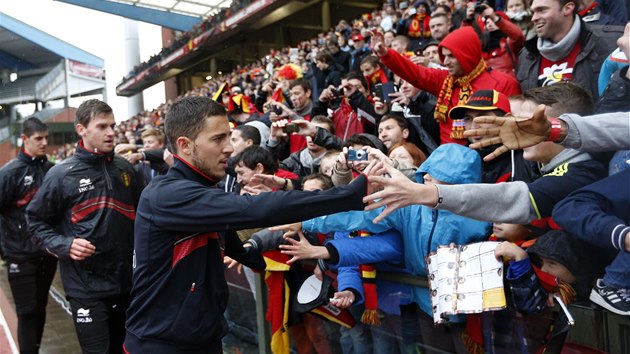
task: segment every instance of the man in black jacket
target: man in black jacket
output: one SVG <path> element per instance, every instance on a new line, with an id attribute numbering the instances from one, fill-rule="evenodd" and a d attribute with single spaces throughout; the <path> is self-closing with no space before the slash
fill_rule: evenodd
<path id="1" fill-rule="evenodd" d="M 132 300 L 126 325 L 127 333 L 124 346 L 127 353 L 221 353 L 221 339 L 227 332 L 227 324 L 223 316 L 227 302 L 228 290 L 224 275 L 223 256 L 226 255 L 255 270 L 265 269 L 264 260 L 259 253 L 243 246 L 235 234 L 235 230 L 283 224 L 346 210 L 363 208 L 362 198 L 367 188 L 367 178 L 362 175 L 349 185 L 342 188 L 318 192 L 304 192 L 298 191 L 263 193 L 255 196 L 227 193 L 215 186 L 224 175 L 228 160 L 233 150 L 229 140 L 230 132 L 226 112 L 222 106 L 206 97 L 185 97 L 173 104 L 166 116 L 165 128 L 176 162 L 165 176 L 157 176 L 144 191 L 139 203 L 135 234 Z"/>
<path id="2" fill-rule="evenodd" d="M 591 26 L 584 23 L 577 14 L 577 8 L 580 2 L 576 0 L 533 0 L 531 5 L 532 19 L 536 30 L 537 36 L 525 42 L 524 46 L 519 55 L 518 65 L 516 69 L 518 80 L 523 91 L 536 87 L 545 86 L 563 81 L 572 81 L 588 91 L 594 99 L 598 98 L 597 84 L 599 71 L 608 54 L 615 49 L 616 40 L 623 31 L 623 27 L 611 26 Z"/>
<path id="3" fill-rule="evenodd" d="M 133 223 L 136 216 L 135 209 L 141 188 L 132 166 L 124 158 L 114 155 L 114 133 L 115 119 L 111 108 L 104 102 L 94 99 L 83 102 L 77 110 L 75 120 L 76 131 L 81 138 L 76 148 L 76 154 L 50 170 L 40 188 L 27 208 L 27 221 L 34 240 L 39 246 L 60 259 L 61 276 L 66 295 L 70 303 L 78 337 L 83 353 L 120 353 L 124 336 L 125 311 L 128 306 L 131 281 L 133 242 Z"/>
<path id="4" fill-rule="evenodd" d="M 53 165 L 46 159 L 46 149 L 48 141 L 48 127 L 37 118 L 29 118 L 22 123 L 22 132 L 21 137 L 23 144 L 17 158 L 12 160 L 0 169 L 0 217 L 4 218 L 2 226 L 0 242 L 8 265 L 8 278 L 16 308 L 18 320 L 18 341 L 21 353 L 38 353 L 45 323 L 48 293 L 57 265 L 57 260 L 39 249 L 31 240 L 31 235 L 26 226 L 25 209 L 42 183 L 45 174 Z"/>

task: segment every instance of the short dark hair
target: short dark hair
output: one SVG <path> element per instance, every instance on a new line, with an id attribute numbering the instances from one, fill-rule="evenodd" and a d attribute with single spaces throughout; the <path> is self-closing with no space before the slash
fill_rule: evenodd
<path id="1" fill-rule="evenodd" d="M 331 178 L 328 176 L 322 173 L 316 172 L 318 173 L 313 173 L 304 177 L 302 180 L 302 187 L 307 181 L 312 180 L 316 180 L 320 182 L 322 184 L 323 190 L 327 190 L 332 188 L 334 186 Z"/>
<path id="2" fill-rule="evenodd" d="M 557 0 L 559 3 L 561 8 L 565 6 L 567 4 L 572 2 L 573 4 L 574 2 L 574 9 L 573 13 L 576 14 L 580 13 L 579 12 L 579 8 L 582 1 L 580 0 Z"/>
<path id="3" fill-rule="evenodd" d="M 194 140 L 204 128 L 206 124 L 206 118 L 213 116 L 228 116 L 225 108 L 210 98 L 201 96 L 188 96 L 180 99 L 173 103 L 166 115 L 164 124 L 165 128 L 165 132 L 170 145 L 169 149 L 177 154 L 177 139 L 182 136 Z"/>
<path id="4" fill-rule="evenodd" d="M 367 82 L 363 76 L 355 72 L 350 72 L 348 73 L 342 77 L 342 79 L 347 80 L 355 79 L 360 81 L 364 89 L 367 89 L 368 87 Z"/>
<path id="5" fill-rule="evenodd" d="M 240 125 L 235 128 L 235 130 L 239 130 L 241 134 L 242 139 L 246 141 L 251 139 L 253 144 L 256 145 L 260 145 L 261 143 L 261 135 L 259 130 L 253 126 L 247 125 Z"/>
<path id="6" fill-rule="evenodd" d="M 322 51 L 318 53 L 316 57 L 316 61 L 325 62 L 323 63 L 329 64 L 329 65 L 333 63 L 333 59 L 331 55 L 331 54 L 326 51 Z"/>
<path id="7" fill-rule="evenodd" d="M 438 13 L 434 15 L 432 13 L 431 19 L 438 18 L 442 17 L 446 19 L 447 21 L 447 23 L 449 19 L 447 14 L 443 13 L 439 13 L 438 11 Z M 444 5 L 439 5 L 442 6 L 446 6 Z"/>
<path id="8" fill-rule="evenodd" d="M 381 119 L 379 123 L 379 127 L 382 122 L 389 120 L 395 120 L 397 124 L 401 129 L 401 130 L 408 129 L 409 131 L 409 125 L 406 119 L 398 115 L 390 114 L 385 114 Z"/>
<path id="9" fill-rule="evenodd" d="M 312 90 L 311 85 L 309 81 L 303 78 L 301 78 L 291 81 L 289 88 L 290 89 L 291 89 L 297 86 L 301 86 L 305 92 L 309 90 L 313 91 Z"/>
<path id="10" fill-rule="evenodd" d="M 362 133 L 360 134 L 355 134 L 349 137 L 344 144 L 345 147 L 350 147 L 356 145 L 369 146 L 381 150 L 385 154 L 387 154 L 387 149 L 383 143 L 383 142 L 378 139 L 378 137 L 368 133 Z"/>
<path id="11" fill-rule="evenodd" d="M 260 146 L 256 145 L 253 145 L 246 148 L 234 158 L 234 166 L 237 166 L 242 163 L 244 166 L 249 168 L 253 170 L 259 162 L 263 167 L 263 172 L 267 174 L 275 174 L 278 170 L 278 166 L 277 162 L 272 153 L 268 150 Z"/>
<path id="12" fill-rule="evenodd" d="M 36 117 L 32 117 L 27 119 L 22 123 L 21 128 L 21 133 L 27 137 L 29 137 L 36 133 L 45 132 L 49 130 L 47 125 L 40 120 L 40 119 Z"/>
<path id="13" fill-rule="evenodd" d="M 435 7 L 435 9 L 441 8 L 441 9 L 445 10 L 446 14 L 450 14 L 452 11 L 449 6 L 448 6 L 444 4 L 440 4 Z M 434 16 L 438 16 L 440 14 L 439 12 Z M 431 17 L 432 19 L 433 17 L 433 12 Z"/>
<path id="14" fill-rule="evenodd" d="M 571 82 L 561 82 L 547 86 L 533 88 L 526 91 L 522 94 L 523 99 L 531 101 L 537 104 L 544 104 L 552 107 L 556 115 L 567 113 L 571 113 L 578 114 L 583 116 L 592 114 L 594 107 L 593 100 L 589 92 L 576 84 Z"/>
<path id="15" fill-rule="evenodd" d="M 78 108 L 76 112 L 74 124 L 80 124 L 86 128 L 95 116 L 102 114 L 112 114 L 113 112 L 112 108 L 106 103 L 102 101 L 95 99 L 91 99 L 83 102 Z"/>
<path id="16" fill-rule="evenodd" d="M 317 115 L 311 118 L 311 123 L 315 123 L 325 124 L 330 128 L 328 129 L 330 133 L 335 134 L 335 127 L 333 121 L 329 118 L 325 116 L 321 115 Z"/>

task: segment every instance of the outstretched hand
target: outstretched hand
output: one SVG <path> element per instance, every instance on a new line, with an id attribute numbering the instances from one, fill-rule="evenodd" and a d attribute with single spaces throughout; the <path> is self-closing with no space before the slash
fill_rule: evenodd
<path id="1" fill-rule="evenodd" d="M 479 116 L 474 119 L 474 124 L 494 124 L 495 127 L 472 129 L 464 132 L 464 136 L 469 137 L 473 136 L 484 137 L 481 141 L 471 144 L 470 148 L 477 149 L 497 144 L 502 144 L 483 159 L 489 161 L 510 150 L 517 150 L 535 145 L 546 140 L 551 131 L 551 125 L 544 113 L 545 109 L 545 105 L 539 105 L 533 115 L 534 116 L 528 118 L 507 116 L 503 117 L 491 116 Z"/>
<path id="2" fill-rule="evenodd" d="M 301 222 L 297 222 L 297 223 L 282 225 L 271 227 L 270 226 L 269 230 L 274 231 L 286 231 L 283 235 L 284 238 L 289 237 L 295 235 L 298 231 L 302 229 L 302 224 Z"/>
<path id="3" fill-rule="evenodd" d="M 435 186 L 429 185 L 419 184 L 412 181 L 399 171 L 390 165 L 384 165 L 384 169 L 390 177 L 382 176 L 369 176 L 370 185 L 379 185 L 382 189 L 363 198 L 364 203 L 369 203 L 365 209 L 371 210 L 386 207 L 372 222 L 377 223 L 397 209 L 415 204 L 424 204 L 435 205 L 437 202 L 437 190 Z"/>
<path id="4" fill-rule="evenodd" d="M 280 189 L 284 187 L 286 179 L 278 176 L 266 174 L 256 174 L 252 176 L 250 182 L 253 184 L 263 185 L 269 188 L 274 189 Z"/>
<path id="5" fill-rule="evenodd" d="M 224 264 L 228 267 L 226 268 L 230 269 L 236 266 L 237 267 L 236 269 L 238 274 L 242 274 L 243 265 L 237 261 L 226 255 L 225 257 L 224 255 Z"/>
<path id="6" fill-rule="evenodd" d="M 320 248 L 326 248 L 322 246 L 313 246 L 306 238 L 301 230 L 298 230 L 298 241 L 290 237 L 285 237 L 285 240 L 289 243 L 280 245 L 281 253 L 288 255 L 293 257 L 287 261 L 287 264 L 291 264 L 299 260 L 319 258 L 321 252 Z"/>
<path id="7" fill-rule="evenodd" d="M 384 56 L 387 52 L 387 48 L 384 41 L 384 35 L 379 29 L 373 29 L 369 31 L 371 37 L 370 42 L 370 46 L 372 50 L 376 55 L 380 56 Z"/>

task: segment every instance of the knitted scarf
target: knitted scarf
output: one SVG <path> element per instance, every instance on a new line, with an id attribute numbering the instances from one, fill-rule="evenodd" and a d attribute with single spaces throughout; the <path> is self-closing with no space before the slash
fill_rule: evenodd
<path id="1" fill-rule="evenodd" d="M 368 91 L 370 91 L 373 86 L 379 83 L 384 83 L 388 82 L 387 76 L 385 72 L 382 68 L 379 68 L 370 75 L 364 77 L 368 85 Z"/>
<path id="2" fill-rule="evenodd" d="M 412 38 L 427 37 L 431 37 L 431 33 L 429 25 L 430 17 L 426 14 L 417 14 L 411 19 L 407 35 Z"/>
<path id="3" fill-rule="evenodd" d="M 364 293 L 364 303 L 365 309 L 361 319 L 361 323 L 372 325 L 381 325 L 378 315 L 378 298 L 376 286 L 376 270 L 374 264 L 361 264 L 359 268 L 361 275 Z M 370 237 L 371 233 L 364 231 L 351 232 L 351 236 Z"/>
<path id="4" fill-rule="evenodd" d="M 574 22 L 570 30 L 565 37 L 555 44 L 548 39 L 538 38 L 537 44 L 537 48 L 542 56 L 550 61 L 555 62 L 567 57 L 578 41 L 581 28 L 581 19 L 575 14 Z"/>
<path id="5" fill-rule="evenodd" d="M 468 74 L 464 76 L 456 78 L 449 74 L 444 81 L 438 97 L 437 104 L 435 109 L 434 118 L 440 123 L 446 122 L 449 109 L 451 105 L 451 97 L 455 87 L 460 87 L 457 105 L 465 104 L 469 98 L 473 93 L 471 83 L 474 80 L 484 72 L 486 71 L 487 67 L 484 60 L 481 58 L 476 67 Z"/>

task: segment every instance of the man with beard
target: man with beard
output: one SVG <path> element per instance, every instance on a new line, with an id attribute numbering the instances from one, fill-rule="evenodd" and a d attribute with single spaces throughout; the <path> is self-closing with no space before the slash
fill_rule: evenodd
<path id="1" fill-rule="evenodd" d="M 114 155 L 114 134 L 115 120 L 111 107 L 104 102 L 93 99 L 82 103 L 76 111 L 75 123 L 76 131 L 81 138 L 76 147 L 76 154 L 53 168 L 47 173 L 41 186 L 26 209 L 29 230 L 38 246 L 59 258 L 61 277 L 65 292 L 70 304 L 79 342 L 84 353 L 120 353 L 124 335 L 125 312 L 128 306 L 131 281 L 135 210 L 141 187 L 133 168 L 124 158 Z"/>
<path id="2" fill-rule="evenodd" d="M 228 289 L 224 276 L 223 255 L 227 256 L 255 270 L 265 269 L 265 263 L 259 253 L 243 246 L 235 234 L 235 230 L 284 224 L 344 210 L 361 210 L 364 206 L 361 199 L 367 189 L 367 178 L 363 175 L 350 185 L 322 192 L 282 191 L 251 196 L 225 192 L 214 185 L 224 176 L 228 160 L 233 150 L 229 140 L 230 132 L 226 111 L 221 105 L 206 97 L 185 97 L 174 103 L 166 115 L 165 130 L 175 158 L 175 163 L 166 175 L 157 177 L 144 191 L 138 205 L 134 251 L 134 266 L 132 296 L 126 327 L 127 335 L 124 346 L 127 353 L 222 353 L 221 339 L 227 332 L 227 324 L 223 316 L 227 303 Z M 374 165 L 365 169 L 368 175 Z"/>
<path id="3" fill-rule="evenodd" d="M 616 39 L 622 34 L 623 28 L 610 26 L 600 27 L 590 26 L 583 22 L 577 14 L 579 2 L 575 0 L 533 0 L 531 7 L 532 13 L 532 19 L 537 36 L 525 42 L 524 49 L 521 51 L 516 69 L 517 77 L 523 91 L 531 88 L 548 85 L 563 81 L 572 81 L 591 93 L 594 98 L 598 97 L 598 81 L 597 72 L 609 53 L 616 49 Z"/>

